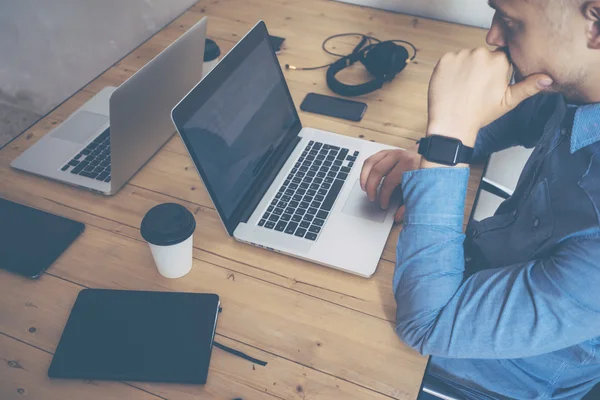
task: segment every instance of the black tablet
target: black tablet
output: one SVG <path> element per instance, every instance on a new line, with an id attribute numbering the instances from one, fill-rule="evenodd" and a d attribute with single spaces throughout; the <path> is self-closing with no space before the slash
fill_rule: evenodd
<path id="1" fill-rule="evenodd" d="M 10 201 L 0 198 L 0 268 L 31 278 L 37 278 L 59 257 L 84 230 L 84 224 Z"/>
<path id="2" fill-rule="evenodd" d="M 85 289 L 80 292 L 73 308 L 48 371 L 49 377 L 100 380 L 116 380 L 200 384 L 204 384 L 207 378 L 219 306 L 219 297 L 214 294 L 155 292 Z"/>

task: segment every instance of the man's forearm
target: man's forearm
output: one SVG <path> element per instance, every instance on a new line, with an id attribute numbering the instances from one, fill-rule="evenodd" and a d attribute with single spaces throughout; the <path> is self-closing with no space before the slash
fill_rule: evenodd
<path id="1" fill-rule="evenodd" d="M 394 291 L 397 304 L 397 333 L 409 345 L 421 351 L 428 335 L 428 331 L 435 322 L 438 312 L 447 304 L 463 282 L 464 269 L 463 246 L 464 236 L 462 229 L 466 193 L 469 175 L 469 168 L 434 168 L 409 172 L 404 175 L 403 190 L 406 209 L 403 228 L 397 245 L 397 267 L 394 277 Z"/>

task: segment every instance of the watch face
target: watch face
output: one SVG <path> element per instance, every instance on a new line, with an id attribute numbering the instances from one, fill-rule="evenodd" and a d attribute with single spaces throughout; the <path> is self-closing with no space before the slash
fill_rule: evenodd
<path id="1" fill-rule="evenodd" d="M 427 154 L 427 159 L 432 162 L 447 165 L 455 165 L 457 160 L 461 142 L 457 139 L 440 136 L 431 136 L 431 139 L 429 143 Z"/>

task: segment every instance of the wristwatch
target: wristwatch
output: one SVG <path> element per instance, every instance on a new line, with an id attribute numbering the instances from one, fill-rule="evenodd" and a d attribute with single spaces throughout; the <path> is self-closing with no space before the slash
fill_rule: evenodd
<path id="1" fill-rule="evenodd" d="M 419 146 L 418 153 L 422 155 L 427 161 L 443 165 L 452 166 L 459 164 L 470 164 L 473 155 L 474 149 L 464 145 L 459 139 L 436 135 L 432 135 L 418 141 Z"/>

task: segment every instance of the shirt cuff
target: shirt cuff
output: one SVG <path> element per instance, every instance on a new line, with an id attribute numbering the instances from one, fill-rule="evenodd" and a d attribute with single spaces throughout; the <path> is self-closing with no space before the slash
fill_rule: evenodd
<path id="1" fill-rule="evenodd" d="M 470 168 L 434 168 L 430 169 L 421 169 L 404 173 L 402 187 L 406 210 L 404 216 L 404 225 L 416 225 L 421 224 L 463 228 L 465 201 L 470 171 Z"/>

